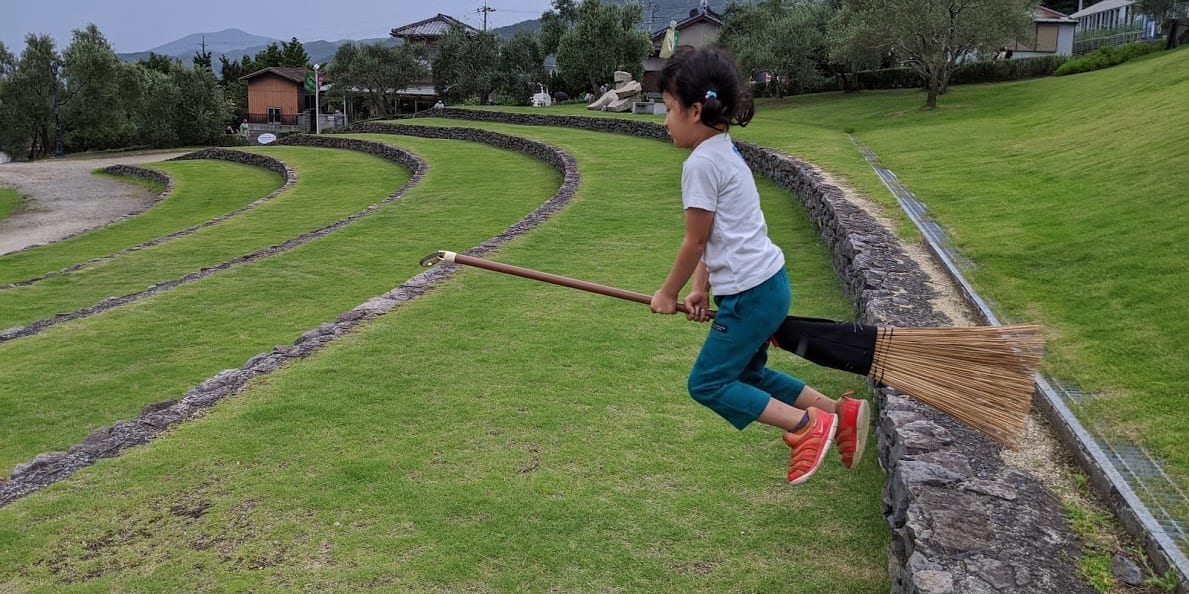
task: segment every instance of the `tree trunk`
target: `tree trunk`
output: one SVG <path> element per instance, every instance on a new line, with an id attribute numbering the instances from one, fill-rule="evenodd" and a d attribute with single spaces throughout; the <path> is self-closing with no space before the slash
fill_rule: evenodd
<path id="1" fill-rule="evenodd" d="M 938 76 L 935 74 L 930 76 L 928 82 L 926 108 L 933 109 L 937 107 L 937 98 L 940 93 L 941 82 Z"/>

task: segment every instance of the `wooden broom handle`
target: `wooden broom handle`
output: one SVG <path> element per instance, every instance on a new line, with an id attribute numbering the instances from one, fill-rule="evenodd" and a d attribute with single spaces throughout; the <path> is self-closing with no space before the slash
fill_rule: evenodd
<path id="1" fill-rule="evenodd" d="M 648 305 L 651 305 L 651 296 L 640 293 L 567 277 L 487 260 L 447 251 L 440 251 L 429 255 L 421 260 L 422 266 L 432 266 L 438 262 L 443 261 L 475 267 L 553 284 Z M 687 309 L 683 303 L 678 300 L 677 310 L 686 314 Z M 714 317 L 714 311 L 709 311 L 710 316 Z"/>

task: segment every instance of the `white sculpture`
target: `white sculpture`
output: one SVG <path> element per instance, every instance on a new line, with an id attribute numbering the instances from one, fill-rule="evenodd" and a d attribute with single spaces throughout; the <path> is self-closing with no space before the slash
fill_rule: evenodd
<path id="1" fill-rule="evenodd" d="M 615 88 L 608 91 L 597 100 L 586 107 L 591 110 L 617 112 L 626 112 L 631 110 L 633 104 L 642 91 L 642 86 L 638 81 L 634 81 L 630 73 L 622 71 L 615 71 L 614 77 Z"/>
<path id="2" fill-rule="evenodd" d="M 538 83 L 539 91 L 532 96 L 531 102 L 534 107 L 549 107 L 552 103 L 552 98 L 543 84 Z"/>

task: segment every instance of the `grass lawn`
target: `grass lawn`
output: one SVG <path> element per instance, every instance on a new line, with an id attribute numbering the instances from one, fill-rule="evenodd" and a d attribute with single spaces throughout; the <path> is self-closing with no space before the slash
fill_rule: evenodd
<path id="1" fill-rule="evenodd" d="M 278 188 L 284 182 L 276 174 L 261 168 L 222 161 L 175 161 L 146 164 L 175 177 L 175 190 L 171 195 L 150 209 L 133 218 L 69 239 L 0 258 L 0 285 L 36 277 L 97 257 L 101 257 L 196 224 L 240 207 L 264 196 Z M 118 178 L 127 181 L 136 178 Z"/>
<path id="2" fill-rule="evenodd" d="M 674 317 L 653 316 L 642 306 L 475 270 L 464 270 L 448 285 L 333 344 L 323 354 L 280 371 L 165 437 L 0 510 L 0 589 L 47 591 L 187 589 L 199 582 L 224 591 L 288 591 L 307 589 L 414 591 L 732 591 L 887 592 L 887 529 L 878 502 L 882 476 L 870 452 L 860 469 L 849 474 L 833 459 L 807 488 L 789 489 L 781 480 L 788 453 L 775 432 L 754 429 L 739 433 L 685 396 L 684 379 L 705 327 Z M 193 359 L 211 372 L 281 342 L 416 273 L 418 258 L 435 249 L 465 249 L 498 232 L 556 192 L 560 177 L 538 161 L 468 143 L 373 135 L 416 151 L 432 164 L 426 178 L 406 199 L 326 239 L 111 313 L 0 347 L 0 370 L 42 365 L 56 348 L 108 352 L 117 344 L 169 340 L 169 334 L 210 336 L 210 343 L 143 378 L 129 376 L 149 358 L 147 348 L 110 364 L 110 384 L 87 399 L 64 397 L 28 410 L 76 409 L 79 401 L 127 401 L 111 417 L 185 390 L 182 379 L 129 399 L 120 393 Z M 493 258 L 646 291 L 662 280 L 681 233 L 677 187 L 682 153 L 657 142 L 566 130 L 525 129 L 524 133 L 559 144 L 578 157 L 584 178 L 579 194 L 564 211 Z M 805 215 L 790 197 L 765 182 L 762 189 L 773 234 L 791 257 L 799 307 L 812 314 L 847 315 L 847 305 Z M 860 381 L 776 354 L 773 361 L 831 392 L 862 386 Z M 24 386 L 42 398 L 97 378 L 66 365 L 71 379 L 60 386 Z M 79 437 L 59 430 L 57 442 Z"/>
<path id="3" fill-rule="evenodd" d="M 359 152 L 299 147 L 271 147 L 258 150 L 286 162 L 299 171 L 298 182 L 281 196 L 240 215 L 175 240 L 26 287 L 0 292 L 0 327 L 5 328 L 85 307 L 109 297 L 127 294 L 269 246 L 326 225 L 377 202 L 398 189 L 408 178 L 407 172 L 391 162 Z M 248 182 L 242 185 L 237 176 L 203 175 L 201 166 L 188 163 L 167 163 L 160 166 L 170 174 L 186 175 L 186 193 L 169 199 L 182 204 L 207 200 L 213 191 L 235 192 L 235 207 L 259 199 L 277 186 L 257 187 L 248 195 L 239 189 L 250 182 L 257 172 L 247 166 L 239 165 Z M 275 184 L 279 177 L 269 172 L 266 178 Z M 164 227 L 153 223 L 154 234 Z M 232 209 L 221 207 L 220 213 Z"/>
<path id="4" fill-rule="evenodd" d="M 1189 113 L 1183 101 L 1189 94 L 1189 49 L 1165 52 L 1097 72 L 1007 84 L 958 86 L 941 98 L 938 111 L 922 111 L 923 93 L 911 90 L 792 97 L 782 101 L 762 100 L 752 125 L 734 132 L 737 138 L 785 150 L 821 166 L 894 212 L 899 208 L 846 135 L 850 130 L 921 199 L 977 268 L 969 277 L 1006 319 L 1036 321 L 1045 325 L 1049 354 L 1046 368 L 1057 377 L 1103 396 L 1082 413 L 1111 436 L 1135 439 L 1165 460 L 1182 488 L 1189 489 L 1189 416 L 1184 414 L 1184 395 L 1189 392 L 1189 300 L 1189 248 L 1183 239 L 1189 215 L 1189 156 L 1182 141 L 1189 133 Z M 578 105 L 531 112 L 595 115 Z"/>
<path id="5" fill-rule="evenodd" d="M 16 213 L 20 207 L 23 200 L 22 196 L 14 189 L 5 187 L 0 187 L 0 221 Z"/>

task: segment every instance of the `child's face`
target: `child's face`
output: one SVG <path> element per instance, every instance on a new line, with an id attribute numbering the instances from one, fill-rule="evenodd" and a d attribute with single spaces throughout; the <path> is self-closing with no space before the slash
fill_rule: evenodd
<path id="1" fill-rule="evenodd" d="M 664 122 L 676 147 L 681 148 L 695 148 L 702 138 L 701 129 L 702 125 L 700 120 L 702 104 L 698 103 L 688 106 L 683 105 L 679 99 L 667 91 L 664 91 L 662 97 L 667 110 L 666 117 Z"/>

